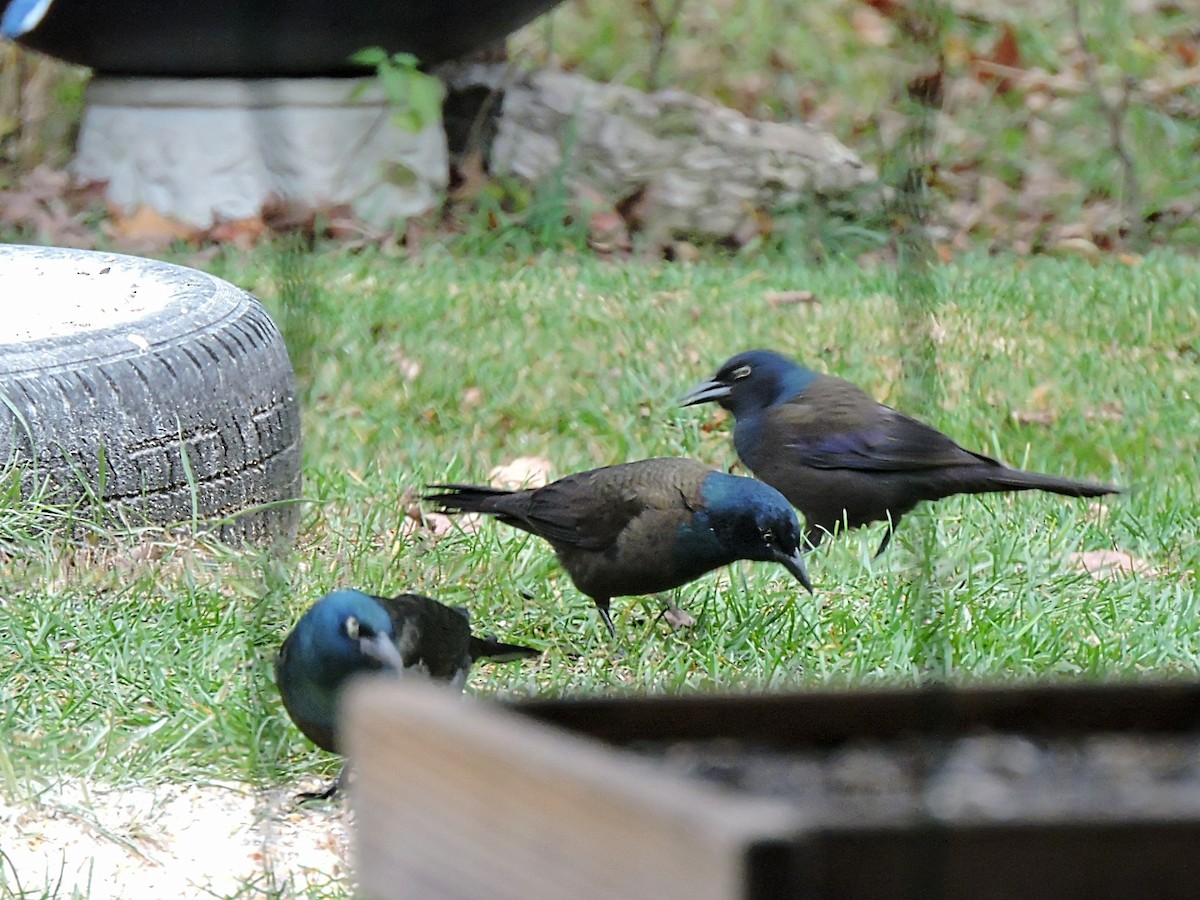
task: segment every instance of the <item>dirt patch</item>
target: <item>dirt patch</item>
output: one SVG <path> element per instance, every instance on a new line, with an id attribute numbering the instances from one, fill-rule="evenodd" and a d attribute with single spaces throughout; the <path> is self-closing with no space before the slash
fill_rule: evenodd
<path id="1" fill-rule="evenodd" d="M 329 896 L 351 896 L 347 809 L 339 804 L 313 804 L 297 810 L 290 791 L 262 792 L 242 784 L 165 785 L 116 789 L 66 781 L 28 799 L 12 802 L 0 798 L 0 895 L 87 896 L 91 898 L 243 896 L 261 893 L 291 895 L 316 888 Z"/>

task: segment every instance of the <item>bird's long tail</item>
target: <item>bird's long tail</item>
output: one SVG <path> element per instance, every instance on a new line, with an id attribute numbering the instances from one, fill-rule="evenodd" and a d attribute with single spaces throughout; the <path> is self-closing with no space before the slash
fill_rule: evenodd
<path id="1" fill-rule="evenodd" d="M 460 484 L 432 484 L 426 486 L 426 490 L 435 492 L 422 494 L 422 500 L 437 504 L 443 512 L 462 512 L 495 513 L 494 503 L 497 499 L 511 495 L 513 491 L 485 486 Z"/>
<path id="2" fill-rule="evenodd" d="M 1123 492 L 1116 486 L 1074 480 L 999 466 L 993 467 L 969 469 L 962 474 L 962 484 L 956 486 L 955 493 L 979 493 L 1011 491 L 1039 490 L 1071 497 L 1095 497 Z"/>
<path id="3" fill-rule="evenodd" d="M 472 635 L 470 639 L 469 650 L 472 660 L 487 659 L 497 662 L 508 662 L 526 658 L 533 658 L 541 655 L 541 651 L 526 646 L 503 643 L 491 637 L 480 637 Z"/>

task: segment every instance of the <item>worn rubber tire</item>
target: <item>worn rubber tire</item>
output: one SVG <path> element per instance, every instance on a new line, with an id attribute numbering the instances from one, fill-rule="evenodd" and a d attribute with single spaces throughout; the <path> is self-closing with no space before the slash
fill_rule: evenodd
<path id="1" fill-rule="evenodd" d="M 127 523 L 171 526 L 201 520 L 206 531 L 229 543 L 294 541 L 299 514 L 301 435 L 294 376 L 281 335 L 258 300 L 233 285 L 199 271 L 150 260 L 108 253 L 0 245 L 0 284 L 4 284 L 4 303 L 47 312 L 44 320 L 32 313 L 0 316 L 0 463 L 16 464 L 25 497 L 51 486 L 55 502 L 97 501 Z"/>

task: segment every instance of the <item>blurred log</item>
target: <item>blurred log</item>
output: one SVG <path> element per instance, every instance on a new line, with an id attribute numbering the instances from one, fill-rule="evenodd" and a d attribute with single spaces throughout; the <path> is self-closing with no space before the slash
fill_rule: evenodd
<path id="1" fill-rule="evenodd" d="M 518 73 L 506 64 L 469 62 L 440 67 L 436 72 L 447 84 L 450 97 L 475 97 L 474 110 L 492 118 L 478 120 L 474 128 L 447 117 L 448 131 L 480 134 L 489 169 L 494 174 L 511 174 L 537 186 L 562 178 L 571 193 L 597 195 L 615 207 L 629 197 L 638 197 L 638 211 L 645 224 L 661 233 L 723 237 L 734 232 L 750 215 L 795 207 L 813 198 L 857 198 L 865 208 L 879 203 L 876 172 L 830 134 L 808 124 L 759 121 L 673 88 L 648 94 L 626 86 L 594 82 L 577 74 L 547 70 Z"/>

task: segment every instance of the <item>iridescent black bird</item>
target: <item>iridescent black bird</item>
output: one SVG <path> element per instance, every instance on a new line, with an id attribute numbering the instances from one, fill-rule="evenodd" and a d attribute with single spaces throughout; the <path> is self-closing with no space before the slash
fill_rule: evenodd
<path id="1" fill-rule="evenodd" d="M 1073 497 L 1092 497 L 1119 492 L 1119 488 L 1012 469 L 989 457 L 966 450 L 937 430 L 880 403 L 849 381 L 811 371 L 772 351 L 756 350 L 739 353 L 722 365 L 713 378 L 694 387 L 680 400 L 683 406 L 715 401 L 735 417 L 734 442 L 739 458 L 757 477 L 779 489 L 806 518 L 806 542 L 815 547 L 826 533 L 841 527 L 855 528 L 879 520 L 888 524 L 876 556 L 885 550 L 902 517 L 921 501 L 941 499 L 955 494 L 1041 490 Z"/>
<path id="2" fill-rule="evenodd" d="M 800 550 L 801 533 L 795 513 L 781 493 L 759 481 L 720 472 L 689 459 L 657 458 L 596 469 L 567 476 L 543 487 L 513 491 L 489 487 L 455 484 L 429 485 L 438 492 L 424 496 L 444 511 L 484 513 L 548 541 L 576 587 L 593 600 L 611 634 L 616 635 L 609 610 L 611 597 L 651 594 L 676 588 L 712 570 L 741 559 L 781 563 L 808 591 L 812 590 Z"/>
<path id="3" fill-rule="evenodd" d="M 339 695 L 348 679 L 356 674 L 385 671 L 400 676 L 416 675 L 449 683 L 454 689 L 462 690 L 472 663 L 482 658 L 502 662 L 537 656 L 540 651 L 472 635 L 466 608 L 449 607 L 422 595 L 404 594 L 390 598 L 372 596 L 356 590 L 344 589 L 326 595 L 306 611 L 280 648 L 275 661 L 275 677 L 286 711 L 302 733 L 324 750 L 340 752 L 337 731 L 337 712 Z M 300 794 L 298 799 L 327 799 L 337 793 L 344 780 L 345 766 L 335 781 L 322 792 Z"/>

